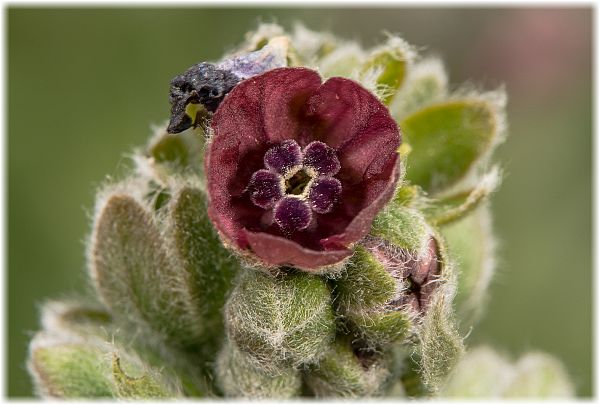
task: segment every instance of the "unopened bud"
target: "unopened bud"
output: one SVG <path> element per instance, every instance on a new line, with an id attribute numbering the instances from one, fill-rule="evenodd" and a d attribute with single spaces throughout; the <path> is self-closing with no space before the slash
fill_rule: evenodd
<path id="1" fill-rule="evenodd" d="M 257 366 L 250 356 L 242 352 L 232 342 L 227 342 L 219 354 L 216 367 L 216 372 L 220 387 L 226 397 L 254 399 L 287 399 L 299 395 L 301 387 L 301 377 L 299 371 L 291 368 L 272 374 Z"/>
<path id="2" fill-rule="evenodd" d="M 277 276 L 272 276 L 250 269 L 242 269 L 242 273 L 225 306 L 225 316 L 227 332 L 230 340 L 252 359 L 258 367 L 262 367 L 265 371 L 273 373 L 286 368 L 296 368 L 303 364 L 315 362 L 321 357 L 333 340 L 335 331 L 334 315 L 331 306 L 330 290 L 320 277 L 302 273 L 282 273 Z"/>
<path id="3" fill-rule="evenodd" d="M 431 297 L 441 284 L 443 265 L 440 260 L 439 247 L 436 237 L 419 214 L 410 209 L 396 208 L 393 212 L 387 211 L 381 215 L 393 217 L 393 221 L 387 222 L 378 217 L 371 235 L 364 239 L 361 245 L 357 247 L 344 275 L 338 280 L 336 286 L 338 309 L 358 336 L 364 339 L 371 346 L 375 347 L 402 340 L 414 334 L 415 328 L 427 311 Z"/>
<path id="4" fill-rule="evenodd" d="M 400 310 L 406 308 L 418 316 L 426 312 L 431 296 L 438 285 L 441 268 L 439 261 L 438 245 L 434 237 L 430 237 L 427 243 L 426 250 L 420 254 L 415 252 L 410 252 L 405 249 L 394 246 L 382 240 L 370 238 L 365 242 L 365 246 L 372 255 L 395 280 L 400 286 L 399 297 L 385 304 L 391 309 Z"/>
<path id="5" fill-rule="evenodd" d="M 385 383 L 390 376 L 386 362 L 382 354 L 356 347 L 347 339 L 339 337 L 329 349 L 317 365 L 311 366 L 305 376 L 305 382 L 315 395 L 320 398 L 339 397 L 354 398 L 376 396 L 381 394 Z"/>

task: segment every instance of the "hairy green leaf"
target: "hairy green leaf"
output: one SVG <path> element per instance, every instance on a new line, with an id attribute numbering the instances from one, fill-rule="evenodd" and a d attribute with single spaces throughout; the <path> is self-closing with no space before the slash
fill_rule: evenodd
<path id="1" fill-rule="evenodd" d="M 170 262 L 162 237 L 150 213 L 132 197 L 121 194 L 114 194 L 109 197 L 99 211 L 92 238 L 92 248 L 90 262 L 93 279 L 104 302 L 116 316 L 135 322 L 148 325 L 169 339 L 182 344 L 189 344 L 197 340 L 202 330 L 202 321 L 198 314 L 198 308 L 194 305 L 193 296 L 186 274 Z"/>
<path id="2" fill-rule="evenodd" d="M 433 225 L 443 226 L 453 222 L 459 220 L 472 212 L 484 202 L 487 201 L 488 197 L 496 190 L 500 182 L 500 172 L 498 167 L 494 167 L 486 174 L 480 177 L 474 186 L 462 192 L 452 194 L 433 201 L 431 205 L 425 210 L 425 214 Z"/>
<path id="3" fill-rule="evenodd" d="M 429 58 L 415 63 L 409 70 L 404 84 L 400 90 L 396 94 L 390 105 L 390 110 L 393 116 L 398 120 L 400 120 L 408 115 L 429 104 L 441 101 L 447 96 L 447 76 L 442 62 L 438 59 Z"/>
<path id="4" fill-rule="evenodd" d="M 84 303 L 73 300 L 57 301 L 53 300 L 45 302 L 42 307 L 41 322 L 44 330 L 59 334 L 76 334 L 85 336 L 89 334 L 99 334 L 106 331 L 112 324 L 112 317 L 102 306 L 92 303 Z"/>
<path id="5" fill-rule="evenodd" d="M 454 258 L 458 269 L 457 276 L 457 294 L 454 301 L 462 324 L 468 328 L 483 312 L 486 302 L 488 288 L 493 277 L 495 266 L 494 254 L 495 250 L 495 241 L 491 233 L 491 222 L 489 208 L 485 206 L 481 206 L 470 215 L 442 227 L 440 231 L 444 236 L 448 246 L 448 251 Z"/>
<path id="6" fill-rule="evenodd" d="M 178 316 L 198 332 L 191 337 L 205 346 L 204 351 L 214 354 L 223 337 L 223 328 L 222 309 L 233 278 L 239 267 L 238 261 L 223 246 L 208 217 L 206 209 L 206 198 L 200 190 L 185 186 L 176 191 L 172 202 L 168 207 L 168 217 L 166 223 L 166 233 L 170 256 L 178 273 L 180 288 L 187 290 L 190 302 L 189 307 Z"/>
<path id="7" fill-rule="evenodd" d="M 113 398 L 112 383 L 109 376 L 106 372 L 106 360 L 104 354 L 95 347 L 89 347 L 80 343 L 69 343 L 50 345 L 40 345 L 32 343 L 29 362 L 29 369 L 34 377 L 38 391 L 45 397 L 70 399 L 97 398 Z"/>
<path id="8" fill-rule="evenodd" d="M 414 184 L 418 184 L 431 194 L 448 188 L 464 178 L 477 162 L 490 153 L 499 136 L 500 118 L 494 106 L 485 100 L 465 99 L 463 100 L 453 100 L 427 107 L 403 119 L 399 124 L 405 140 L 411 149 L 407 159 L 407 169 L 406 178 Z"/>
<path id="9" fill-rule="evenodd" d="M 361 74 L 367 74 L 376 73 L 376 84 L 385 88 L 384 93 L 383 101 L 386 105 L 393 99 L 397 89 L 401 87 L 404 82 L 410 65 L 414 56 L 411 47 L 403 40 L 397 37 L 390 37 L 386 44 L 373 50 L 367 58 L 366 62 L 361 67 Z"/>
<path id="10" fill-rule="evenodd" d="M 420 339 L 420 352 L 423 380 L 426 386 L 433 392 L 437 392 L 445 382 L 449 375 L 464 353 L 464 348 L 462 340 L 458 333 L 454 318 L 446 295 L 441 293 L 435 295 L 429 306 L 429 309 L 423 321 L 419 335 Z"/>

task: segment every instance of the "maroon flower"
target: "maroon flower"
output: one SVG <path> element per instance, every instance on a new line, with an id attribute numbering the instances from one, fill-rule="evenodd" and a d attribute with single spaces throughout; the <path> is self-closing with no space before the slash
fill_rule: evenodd
<path id="1" fill-rule="evenodd" d="M 399 176 L 398 153 L 400 135 L 396 123 L 376 97 L 353 81 L 335 77 L 323 83 L 317 72 L 303 68 L 279 68 L 243 81 L 227 95 L 217 110 L 212 121 L 213 136 L 205 160 L 209 199 L 209 216 L 226 242 L 239 250 L 250 250 L 264 262 L 276 265 L 290 265 L 308 270 L 339 262 L 351 254 L 350 246 L 369 232 L 373 218 L 392 196 Z"/>

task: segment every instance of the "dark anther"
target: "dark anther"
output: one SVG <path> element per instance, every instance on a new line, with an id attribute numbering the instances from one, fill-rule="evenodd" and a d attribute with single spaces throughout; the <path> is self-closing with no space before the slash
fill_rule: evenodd
<path id="1" fill-rule="evenodd" d="M 303 193 L 311 178 L 304 170 L 300 170 L 293 175 L 290 179 L 286 180 L 286 194 L 290 194 L 299 195 Z"/>
<path id="2" fill-rule="evenodd" d="M 215 111 L 227 93 L 229 93 L 240 80 L 238 76 L 228 71 L 216 68 L 214 65 L 207 63 L 201 63 L 191 67 L 185 72 L 172 79 L 170 89 L 171 116 L 167 131 L 170 133 L 179 133 L 192 126 L 194 122 L 186 113 L 186 107 L 190 104 L 201 104 L 211 113 Z"/>

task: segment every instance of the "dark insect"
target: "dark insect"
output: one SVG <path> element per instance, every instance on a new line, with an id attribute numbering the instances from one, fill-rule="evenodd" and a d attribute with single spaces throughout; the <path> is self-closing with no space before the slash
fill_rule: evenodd
<path id="1" fill-rule="evenodd" d="M 212 64 L 203 62 L 192 66 L 182 74 L 172 79 L 170 90 L 171 117 L 167 130 L 168 133 L 179 133 L 191 127 L 194 123 L 193 119 L 186 112 L 186 107 L 190 104 L 201 104 L 209 112 L 214 112 L 227 93 L 231 91 L 234 86 L 242 79 L 230 71 L 221 69 Z"/>
<path id="2" fill-rule="evenodd" d="M 170 90 L 171 116 L 167 132 L 172 133 L 179 133 L 202 121 L 216 111 L 219 105 L 226 95 L 241 81 L 273 69 L 287 66 L 287 41 L 275 38 L 262 48 L 252 52 L 239 54 L 215 64 L 203 62 L 192 66 L 182 74 L 172 79 Z M 193 117 L 187 109 L 190 104 L 200 105 L 204 108 Z"/>

